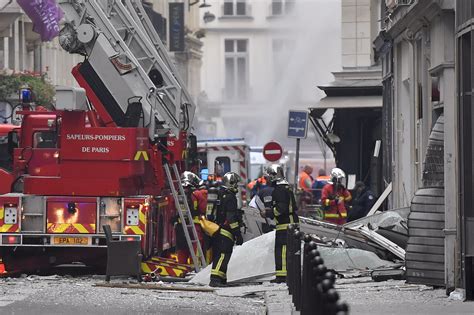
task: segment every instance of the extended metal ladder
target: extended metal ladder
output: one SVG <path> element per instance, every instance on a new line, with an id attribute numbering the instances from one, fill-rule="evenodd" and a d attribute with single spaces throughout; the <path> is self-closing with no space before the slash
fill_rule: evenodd
<path id="1" fill-rule="evenodd" d="M 173 174 L 172 176 L 169 164 L 164 164 L 164 167 L 166 174 L 172 193 L 177 210 L 188 246 L 196 272 L 198 272 L 201 268 L 206 266 L 206 262 L 193 220 L 193 218 L 187 202 L 187 199 L 182 186 L 178 170 L 176 164 L 172 165 Z M 194 250 L 194 244 L 196 245 L 198 258 Z M 188 231 L 191 230 L 191 235 Z"/>
<path id="2" fill-rule="evenodd" d="M 160 46 L 159 37 L 146 17 L 141 3 L 118 0 L 59 0 L 58 2 L 65 14 L 67 23 L 77 32 L 83 34 L 77 30 L 85 25 L 94 29 L 96 37 L 105 36 L 109 44 L 107 45 L 99 40 L 93 40 L 80 44 L 85 47 L 84 51 L 90 57 L 96 45 L 102 46 L 103 53 L 114 55 L 120 63 L 128 67 L 126 73 L 121 73 L 120 78 L 126 85 L 132 89 L 136 96 L 142 96 L 143 108 L 146 124 L 154 129 L 155 119 L 159 127 L 157 133 L 161 133 L 161 125 L 168 126 L 174 134 L 178 135 L 181 129 L 189 129 L 196 107 L 193 100 L 186 89 L 176 70 L 166 53 L 164 46 Z M 119 87 L 123 82 L 107 82 L 107 87 L 121 108 L 124 113 L 127 108 L 127 100 L 110 89 Z M 99 64 L 93 69 L 105 78 L 108 72 L 100 73 L 101 68 Z M 150 136 L 154 138 L 153 129 Z"/>

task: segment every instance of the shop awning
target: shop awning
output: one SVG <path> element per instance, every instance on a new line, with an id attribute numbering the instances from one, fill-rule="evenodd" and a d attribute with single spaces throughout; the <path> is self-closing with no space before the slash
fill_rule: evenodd
<path id="1" fill-rule="evenodd" d="M 382 108 L 382 96 L 338 96 L 328 97 L 328 96 L 321 99 L 314 107 L 309 109 L 326 109 L 331 108 L 338 109 L 361 108 Z"/>

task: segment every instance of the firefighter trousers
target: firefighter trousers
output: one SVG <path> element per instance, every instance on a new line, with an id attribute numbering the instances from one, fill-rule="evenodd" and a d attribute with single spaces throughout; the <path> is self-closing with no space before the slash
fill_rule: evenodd
<path id="1" fill-rule="evenodd" d="M 285 279 L 287 275 L 286 260 L 287 234 L 287 230 L 286 228 L 288 224 L 284 224 L 280 225 L 277 225 L 276 229 L 275 246 L 275 257 L 276 277 L 285 277 Z"/>
<path id="2" fill-rule="evenodd" d="M 225 229 L 221 228 L 217 234 L 213 239 L 212 242 L 213 260 L 211 272 L 211 281 L 218 281 L 222 283 L 226 283 L 227 277 L 226 275 L 227 271 L 227 267 L 233 250 L 234 240 L 232 233 Z"/>

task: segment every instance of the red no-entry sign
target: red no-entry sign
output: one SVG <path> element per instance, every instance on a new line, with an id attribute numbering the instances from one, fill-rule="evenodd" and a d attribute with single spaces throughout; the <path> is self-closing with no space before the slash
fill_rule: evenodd
<path id="1" fill-rule="evenodd" d="M 273 141 L 269 141 L 263 148 L 263 155 L 265 159 L 271 162 L 279 161 L 283 153 L 283 149 L 281 145 L 277 142 Z"/>

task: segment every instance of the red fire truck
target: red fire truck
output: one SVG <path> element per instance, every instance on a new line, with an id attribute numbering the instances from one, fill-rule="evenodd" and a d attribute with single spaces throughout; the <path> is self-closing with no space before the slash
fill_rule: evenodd
<path id="1" fill-rule="evenodd" d="M 58 264 L 79 261 L 92 265 L 103 265 L 105 260 L 105 238 L 102 225 L 110 225 L 115 236 L 125 240 L 140 239 L 145 260 L 160 254 L 174 245 L 172 217 L 176 215 L 176 197 L 164 169 L 165 164 L 182 169 L 187 145 L 188 129 L 192 123 L 195 107 L 144 10 L 140 1 L 59 0 L 59 4 L 64 12 L 66 22 L 59 38 L 62 47 L 69 52 L 85 56 L 85 60 L 74 68 L 72 72 L 80 86 L 86 90 L 87 100 L 72 105 L 75 110 L 60 110 L 61 104 L 53 112 L 21 111 L 22 121 L 20 128 L 4 127 L 8 133 L 6 147 L 3 152 L 4 169 L 0 169 L 0 255 L 7 270 L 35 270 Z M 71 104 L 64 104 L 64 108 L 71 108 Z"/>

